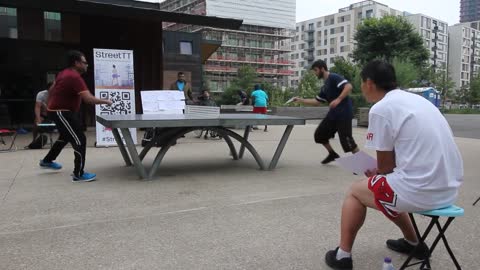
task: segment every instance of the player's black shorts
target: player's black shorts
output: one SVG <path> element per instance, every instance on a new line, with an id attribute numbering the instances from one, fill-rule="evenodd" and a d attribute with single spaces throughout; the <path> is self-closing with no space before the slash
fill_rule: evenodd
<path id="1" fill-rule="evenodd" d="M 354 140 L 352 134 L 352 119 L 344 120 L 333 120 L 326 118 L 321 121 L 314 134 L 315 143 L 324 144 L 328 143 L 330 139 L 334 137 L 335 133 L 338 132 L 340 142 L 344 152 L 350 152 L 358 147 Z"/>

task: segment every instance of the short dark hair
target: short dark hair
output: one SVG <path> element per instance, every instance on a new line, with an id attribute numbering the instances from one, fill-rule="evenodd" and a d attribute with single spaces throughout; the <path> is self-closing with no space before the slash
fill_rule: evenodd
<path id="1" fill-rule="evenodd" d="M 255 90 L 257 90 L 261 89 L 261 86 L 259 84 L 255 84 L 254 87 Z"/>
<path id="2" fill-rule="evenodd" d="M 361 72 L 361 77 L 364 82 L 368 79 L 372 80 L 376 85 L 379 88 L 387 92 L 388 92 L 397 88 L 397 82 L 395 70 L 391 64 L 386 62 L 382 60 L 373 60 L 366 65 Z"/>
<path id="3" fill-rule="evenodd" d="M 71 50 L 67 52 L 67 57 L 66 62 L 67 60 L 67 65 L 68 67 L 72 67 L 75 66 L 75 63 L 78 62 L 82 61 L 81 57 L 85 57 L 85 56 L 82 52 L 75 50 Z"/>
<path id="4" fill-rule="evenodd" d="M 184 72 L 178 72 L 177 76 L 184 75 Z"/>
<path id="5" fill-rule="evenodd" d="M 316 61 L 312 64 L 311 69 L 313 70 L 315 67 L 320 69 L 322 68 L 326 71 L 328 71 L 328 68 L 326 62 L 322 60 L 318 60 Z"/>

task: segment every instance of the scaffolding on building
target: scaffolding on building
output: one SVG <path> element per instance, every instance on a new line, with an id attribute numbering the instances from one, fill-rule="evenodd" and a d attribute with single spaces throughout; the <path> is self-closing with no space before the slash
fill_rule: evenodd
<path id="1" fill-rule="evenodd" d="M 204 40 L 212 40 L 222 42 L 222 46 L 209 58 L 204 66 L 204 78 L 212 92 L 223 92 L 229 85 L 233 78 L 235 78 L 240 67 L 247 66 L 254 68 L 258 75 L 259 81 L 270 83 L 280 87 L 284 87 L 288 85 L 288 76 L 295 74 L 292 69 L 294 62 L 289 60 L 289 54 L 291 50 L 289 42 L 293 35 L 293 31 L 287 29 L 245 24 L 238 30 L 229 30 L 212 28 L 208 28 L 192 25 L 185 25 L 170 23 L 164 23 L 164 29 L 171 31 L 202 32 Z M 182 13 L 197 14 L 206 15 L 206 0 L 172 0 L 161 3 L 161 9 Z"/>

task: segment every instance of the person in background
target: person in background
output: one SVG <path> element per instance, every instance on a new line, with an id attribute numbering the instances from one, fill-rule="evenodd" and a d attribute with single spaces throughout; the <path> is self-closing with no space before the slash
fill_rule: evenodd
<path id="1" fill-rule="evenodd" d="M 253 109 L 253 113 L 263 114 L 267 114 L 268 95 L 265 91 L 261 89 L 260 85 L 256 84 L 254 87 L 254 91 L 251 93 L 252 103 L 254 107 Z M 267 125 L 265 125 L 264 132 L 267 132 Z"/>
<path id="2" fill-rule="evenodd" d="M 201 106 L 217 106 L 216 103 L 211 97 L 209 90 L 206 89 L 202 91 L 202 95 L 198 97 L 200 107 Z"/>
<path id="3" fill-rule="evenodd" d="M 33 139 L 34 141 L 37 137 L 39 132 L 39 129 L 38 124 L 40 124 L 47 120 L 47 106 L 49 91 L 51 88 L 53 84 L 53 82 L 49 82 L 51 83 L 48 83 L 46 89 L 39 92 L 36 96 L 36 100 L 34 110 L 35 117 L 34 121 L 34 125 L 32 133 L 33 133 Z"/>
<path id="4" fill-rule="evenodd" d="M 353 108 L 352 102 L 348 95 L 352 91 L 353 87 L 345 78 L 338 74 L 329 72 L 326 63 L 322 60 L 318 60 L 313 63 L 311 68 L 319 80 L 323 78 L 324 84 L 319 93 L 314 99 L 294 98 L 294 102 L 305 104 L 305 105 L 318 106 L 323 102 L 328 102 L 330 108 L 326 117 L 322 121 L 317 128 L 314 135 L 315 142 L 323 145 L 328 150 L 328 156 L 320 163 L 327 164 L 340 157 L 329 144 L 329 140 L 334 137 L 335 133 L 338 132 L 341 145 L 345 153 L 350 152 L 355 153 L 359 151 L 352 135 L 352 130 Z"/>
<path id="5" fill-rule="evenodd" d="M 239 90 L 237 92 L 238 96 L 239 94 L 240 101 L 237 105 L 237 106 L 241 106 L 242 105 L 246 106 L 250 105 L 250 100 L 248 95 L 245 91 Z"/>
<path id="6" fill-rule="evenodd" d="M 88 64 L 83 53 L 76 51 L 69 51 L 67 55 L 67 68 L 62 71 L 57 75 L 54 85 L 49 92 L 47 110 L 49 119 L 54 121 L 59 132 L 59 137 L 48 153 L 39 163 L 40 167 L 57 170 L 61 169 L 62 165 L 54 161 L 69 142 L 72 146 L 74 151 L 74 168 L 72 178 L 72 182 L 87 182 L 95 180 L 96 174 L 85 172 L 84 168 L 86 161 L 86 137 L 82 129 L 78 114 L 82 101 L 88 104 L 103 104 L 112 105 L 112 101 L 104 99 L 99 99 L 92 95 L 86 85 L 81 75 L 87 71 Z"/>
<path id="7" fill-rule="evenodd" d="M 168 90 L 176 90 L 181 91 L 183 92 L 185 96 L 185 100 L 187 104 L 192 103 L 193 101 L 192 89 L 190 83 L 185 80 L 185 74 L 182 72 L 178 72 L 177 79 L 177 80 L 170 85 L 170 89 Z"/>

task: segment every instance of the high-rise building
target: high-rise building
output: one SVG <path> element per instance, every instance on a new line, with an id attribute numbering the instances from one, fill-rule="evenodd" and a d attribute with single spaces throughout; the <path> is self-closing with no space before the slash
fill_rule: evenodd
<path id="1" fill-rule="evenodd" d="M 386 5 L 373 1 L 363 1 L 341 9 L 337 13 L 297 23 L 296 28 L 296 35 L 292 38 L 290 60 L 295 62 L 294 73 L 290 78 L 289 86 L 297 87 L 302 76 L 315 60 L 322 59 L 330 66 L 334 63 L 335 58 L 342 57 L 347 60 L 351 60 L 350 55 L 354 48 L 354 37 L 357 25 L 361 23 L 364 19 L 373 17 L 378 18 L 388 15 L 403 16 L 403 12 L 391 8 Z"/>
<path id="2" fill-rule="evenodd" d="M 480 21 L 480 0 L 461 0 L 460 5 L 460 22 L 463 23 L 465 22 Z"/>
<path id="3" fill-rule="evenodd" d="M 167 0 L 159 4 L 161 10 L 183 13 L 243 19 L 243 25 L 239 31 L 169 23 L 164 24 L 164 29 L 176 31 L 202 32 L 205 39 L 219 41 L 222 45 L 216 52 L 211 55 L 204 66 L 204 78 L 209 84 L 210 91 L 224 91 L 236 75 L 239 67 L 248 65 L 254 68 L 262 81 L 266 81 L 281 86 L 286 86 L 288 82 L 288 76 L 293 74 L 293 63 L 287 58 L 290 51 L 290 41 L 295 25 L 295 14 L 296 6 L 295 0 L 262 1 L 250 0 L 225 1 L 221 0 Z"/>
<path id="4" fill-rule="evenodd" d="M 420 35 L 424 40 L 425 47 L 429 50 L 430 54 L 430 64 L 435 67 L 436 71 L 442 71 L 446 72 L 447 68 L 448 54 L 448 23 L 432 17 L 421 14 L 406 14 L 406 18 L 415 28 Z"/>
<path id="5" fill-rule="evenodd" d="M 451 77 L 455 83 L 457 89 L 469 85 L 473 77 L 479 74 L 480 66 L 480 31 L 473 28 L 465 22 L 464 24 L 458 24 L 449 27 L 449 58 L 448 69 Z"/>

